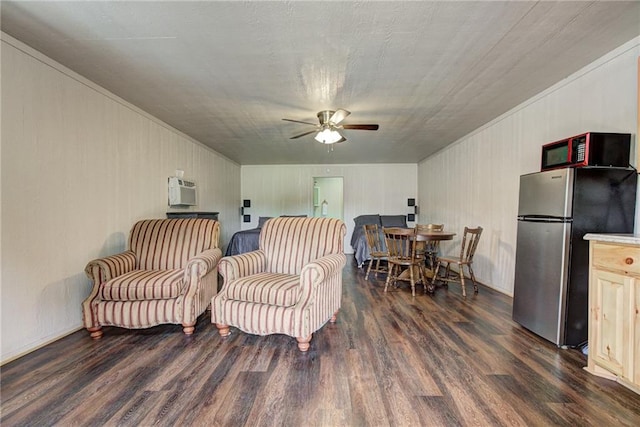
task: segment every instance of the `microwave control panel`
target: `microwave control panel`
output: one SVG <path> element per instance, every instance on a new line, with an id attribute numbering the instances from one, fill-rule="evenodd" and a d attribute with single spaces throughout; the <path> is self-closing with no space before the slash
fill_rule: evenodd
<path id="1" fill-rule="evenodd" d="M 585 162 L 586 152 L 586 136 L 581 136 L 573 139 L 573 148 L 575 153 L 575 157 L 574 161 L 577 163 Z"/>

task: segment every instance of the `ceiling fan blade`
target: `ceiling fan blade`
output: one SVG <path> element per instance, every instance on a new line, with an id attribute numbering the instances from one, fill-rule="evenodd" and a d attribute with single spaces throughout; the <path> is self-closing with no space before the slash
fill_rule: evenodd
<path id="1" fill-rule="evenodd" d="M 380 125 L 376 124 L 345 124 L 341 126 L 344 129 L 365 130 L 378 130 Z"/>
<path id="2" fill-rule="evenodd" d="M 307 124 L 315 126 L 317 126 L 317 123 L 314 123 L 302 121 L 290 119 L 283 118 L 282 120 L 292 122 L 298 123 Z"/>
<path id="3" fill-rule="evenodd" d="M 329 119 L 329 122 L 336 124 L 340 123 L 343 120 L 349 115 L 352 114 L 348 111 L 343 109 L 337 109 Z"/>
<path id="4" fill-rule="evenodd" d="M 308 131 L 294 136 L 289 139 L 296 139 L 301 137 L 304 136 L 308 135 L 312 133 L 316 133 L 317 131 L 317 129 L 313 129 L 315 130 Z"/>

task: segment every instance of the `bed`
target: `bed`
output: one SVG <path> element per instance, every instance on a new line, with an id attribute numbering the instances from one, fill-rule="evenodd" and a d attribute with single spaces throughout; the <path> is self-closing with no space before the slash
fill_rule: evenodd
<path id="1" fill-rule="evenodd" d="M 252 229 L 244 230 L 234 233 L 229 242 L 226 249 L 225 256 L 230 256 L 257 250 L 259 247 L 259 237 L 263 224 L 272 217 L 259 217 L 258 226 Z"/>
<path id="2" fill-rule="evenodd" d="M 377 224 L 382 232 L 382 227 L 398 227 L 407 228 L 406 217 L 405 215 L 389 215 L 370 214 L 366 215 L 361 215 L 355 218 L 354 219 L 355 224 L 353 233 L 351 239 L 351 245 L 354 250 L 354 254 L 358 268 L 361 268 L 365 262 L 371 259 L 368 246 L 364 232 L 363 226 L 369 224 Z"/>
<path id="3" fill-rule="evenodd" d="M 259 242 L 260 228 L 253 228 L 255 229 L 244 230 L 237 232 L 232 236 L 225 252 L 225 256 L 230 256 L 252 251 L 258 249 Z"/>

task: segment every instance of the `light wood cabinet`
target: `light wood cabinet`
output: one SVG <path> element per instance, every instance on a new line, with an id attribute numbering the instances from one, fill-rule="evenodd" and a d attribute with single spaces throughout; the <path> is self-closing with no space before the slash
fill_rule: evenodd
<path id="1" fill-rule="evenodd" d="M 638 313 L 640 306 L 640 246 L 636 245 L 590 240 L 589 318 L 589 350 L 587 371 L 619 382 L 640 394 L 640 317 Z"/>

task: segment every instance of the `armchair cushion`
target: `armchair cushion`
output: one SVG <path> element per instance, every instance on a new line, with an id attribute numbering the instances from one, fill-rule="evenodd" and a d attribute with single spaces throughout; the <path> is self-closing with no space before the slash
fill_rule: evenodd
<path id="1" fill-rule="evenodd" d="M 182 293 L 183 285 L 183 275 L 184 271 L 181 269 L 175 269 L 171 270 L 135 270 L 117 277 L 103 284 L 100 288 L 99 296 L 102 300 L 109 301 L 136 301 L 169 299 L 176 298 Z"/>
<path id="2" fill-rule="evenodd" d="M 248 302 L 266 304 L 287 307 L 292 306 L 297 302 L 299 291 L 300 279 L 298 275 L 293 275 L 274 273 L 260 273 L 250 276 L 246 276 L 229 283 L 227 290 L 227 296 L 229 299 Z"/>

